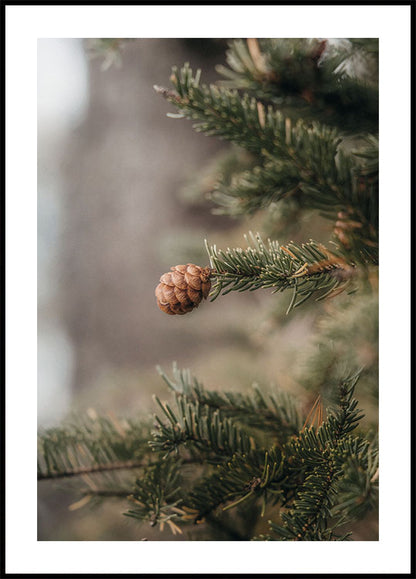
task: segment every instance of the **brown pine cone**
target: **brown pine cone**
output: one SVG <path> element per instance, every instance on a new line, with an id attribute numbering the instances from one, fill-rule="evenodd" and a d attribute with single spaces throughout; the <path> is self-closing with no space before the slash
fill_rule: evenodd
<path id="1" fill-rule="evenodd" d="M 160 278 L 160 282 L 155 291 L 158 306 L 164 312 L 170 315 L 182 315 L 191 311 L 199 305 L 203 298 L 206 299 L 209 293 L 211 286 L 210 278 L 212 270 L 208 267 L 202 268 L 193 264 L 179 265 L 171 267 L 171 272 L 164 273 Z"/>

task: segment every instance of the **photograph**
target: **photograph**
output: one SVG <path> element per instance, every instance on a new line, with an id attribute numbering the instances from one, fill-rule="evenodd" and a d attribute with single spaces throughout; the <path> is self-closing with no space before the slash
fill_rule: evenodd
<path id="1" fill-rule="evenodd" d="M 119 5 L 5 5 L 6 161 L 6 355 L 4 433 L 4 555 L 0 574 L 142 576 L 298 576 L 407 573 L 413 569 L 411 554 L 411 312 L 411 55 L 414 8 L 410 2 L 396 5 Z"/>
<path id="2" fill-rule="evenodd" d="M 378 540 L 378 39 L 265 38 L 233 39 L 115 39 L 39 39 L 38 48 L 38 267 L 39 540 L 370 541 Z"/>

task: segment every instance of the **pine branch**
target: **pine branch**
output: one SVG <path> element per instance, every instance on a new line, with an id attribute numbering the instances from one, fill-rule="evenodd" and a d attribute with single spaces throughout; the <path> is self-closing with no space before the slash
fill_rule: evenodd
<path id="1" fill-rule="evenodd" d="M 193 518 L 195 523 L 214 515 L 218 507 L 230 508 L 233 504 L 225 505 L 235 498 L 238 504 L 254 495 L 254 499 L 263 498 L 263 510 L 270 499 L 275 503 L 282 492 L 277 482 L 284 479 L 281 471 L 281 454 L 277 447 L 267 451 L 256 449 L 258 443 L 243 430 L 239 429 L 229 416 L 250 428 L 266 428 L 279 435 L 277 444 L 282 445 L 289 436 L 298 431 L 302 421 L 290 396 L 270 396 L 267 401 L 258 388 L 255 397 L 245 396 L 231 393 L 207 392 L 201 383 L 186 370 L 180 370 L 174 364 L 172 380 L 159 369 L 160 374 L 175 395 L 178 411 L 174 412 L 169 405 L 156 399 L 168 421 L 167 426 L 156 416 L 159 426 L 150 445 L 157 451 L 171 451 L 183 444 L 196 448 L 209 463 L 216 464 L 217 468 L 211 475 L 203 476 L 199 483 L 195 484 L 184 498 L 181 508 L 188 509 L 186 519 Z"/>
<path id="2" fill-rule="evenodd" d="M 304 137 L 314 133 L 317 140 L 334 144 L 336 150 L 343 136 L 335 130 L 315 122 L 311 125 L 300 121 L 294 124 L 279 111 L 270 106 L 266 107 L 260 102 L 246 94 L 241 96 L 236 90 L 223 89 L 214 85 L 199 85 L 200 71 L 193 75 L 192 70 L 187 63 L 180 71 L 174 66 L 171 79 L 176 91 L 172 91 L 158 86 L 154 87 L 157 93 L 162 95 L 180 110 L 180 115 L 194 121 L 193 126 L 197 132 L 203 132 L 209 136 L 215 136 L 233 142 L 253 153 L 263 156 L 274 155 L 284 159 L 292 159 L 297 160 L 296 155 L 300 155 L 304 146 L 302 142 Z"/>
<path id="3" fill-rule="evenodd" d="M 182 533 L 181 529 L 176 525 L 175 521 L 180 517 L 186 513 L 178 508 L 181 502 L 182 493 L 181 486 L 180 462 L 168 459 L 157 463 L 146 470 L 141 478 L 137 480 L 135 488 L 128 500 L 132 503 L 132 507 L 125 515 L 131 517 L 149 521 L 151 526 L 159 525 L 162 532 L 165 524 L 169 526 L 173 534 Z"/>
<path id="4" fill-rule="evenodd" d="M 352 521 L 362 519 L 370 512 L 377 509 L 378 505 L 378 470 L 379 466 L 378 461 L 378 449 L 377 440 L 369 443 L 367 447 L 364 446 L 359 453 L 354 454 L 350 452 L 350 457 L 343 465 L 343 471 L 344 475 L 339 481 L 337 485 L 337 503 L 332 509 L 332 515 L 338 517 L 341 524 Z"/>
<path id="5" fill-rule="evenodd" d="M 256 236 L 251 233 L 251 246 L 244 250 L 240 248 L 223 250 L 219 250 L 214 246 L 210 247 L 206 244 L 207 250 L 216 281 L 211 293 L 212 302 L 220 293 L 224 295 L 232 291 L 255 290 L 261 288 L 272 288 L 276 292 L 292 289 L 292 298 L 287 313 L 314 295 L 318 300 L 334 295 L 348 288 L 352 289 L 352 282 L 355 276 L 355 270 L 352 264 L 348 264 L 342 257 L 330 252 L 324 246 L 313 241 L 300 246 L 292 242 L 282 247 L 275 241 L 269 241 L 267 246 L 258 234 Z"/>
<path id="6" fill-rule="evenodd" d="M 144 458 L 148 452 L 146 424 L 127 420 L 119 420 L 114 417 L 100 417 L 95 415 L 84 419 L 79 419 L 62 427 L 48 429 L 40 432 L 38 440 L 38 480 L 53 479 L 141 468 L 145 462 Z"/>
<path id="7" fill-rule="evenodd" d="M 197 522 L 212 514 L 220 507 L 225 511 L 249 500 L 256 501 L 261 498 L 263 503 L 262 512 L 263 514 L 267 502 L 277 503 L 284 492 L 284 482 L 286 475 L 282 455 L 278 449 L 274 448 L 269 451 L 253 452 L 248 455 L 235 454 L 229 462 L 218 464 L 214 473 L 210 476 L 205 478 L 198 484 L 194 486 L 186 500 L 186 504 L 197 512 L 196 518 Z"/>
<path id="8" fill-rule="evenodd" d="M 153 439 L 150 443 L 151 448 L 158 452 L 165 452 L 166 456 L 173 451 L 177 452 L 182 445 L 188 446 L 202 452 L 208 453 L 220 459 L 232 456 L 234 452 L 248 453 L 257 448 L 254 439 L 218 410 L 213 410 L 209 407 L 201 406 L 198 401 L 194 403 L 189 401 L 183 396 L 176 394 L 175 399 L 177 408 L 175 412 L 168 403 L 162 403 L 156 396 L 155 399 L 168 422 L 164 423 L 156 414 L 157 429 L 153 434 Z"/>
<path id="9" fill-rule="evenodd" d="M 292 114 L 296 112 L 306 118 L 321 117 L 327 123 L 337 125 L 344 131 L 378 130 L 378 95 L 377 91 L 378 55 L 378 42 L 373 39 L 352 39 L 334 44 L 325 40 L 311 39 L 248 39 L 231 41 L 226 56 L 227 66 L 218 65 L 217 70 L 227 80 L 219 82 L 220 86 L 241 89 L 255 94 L 257 98 L 278 104 L 280 108 L 290 108 Z M 362 58 L 357 63 L 357 54 Z"/>
<path id="10" fill-rule="evenodd" d="M 200 71 L 195 76 L 187 63 L 180 71 L 174 66 L 171 78 L 177 92 L 156 86 L 154 87 L 157 93 L 162 95 L 180 110 L 180 115 L 192 120 L 194 129 L 198 132 L 202 132 L 209 136 L 215 136 L 235 143 L 254 153 L 260 154 L 263 148 L 280 149 L 279 144 L 285 134 L 285 121 L 283 115 L 273 112 L 270 107 L 266 117 L 263 108 L 260 113 L 256 100 L 245 94 L 242 98 L 237 91 L 233 91 L 221 89 L 214 85 L 199 85 Z M 277 134 L 279 139 L 274 139 Z"/>
<path id="11" fill-rule="evenodd" d="M 378 180 L 364 178 L 365 170 L 357 155 L 343 144 L 343 136 L 341 132 L 315 121 L 307 122 L 300 120 L 294 123 L 281 112 L 263 104 L 246 94 L 241 97 L 237 91 L 212 86 L 199 85 L 199 71 L 194 77 L 191 69 L 187 65 L 179 71 L 175 68 L 171 78 L 177 92 L 155 87 L 158 93 L 162 94 L 180 110 L 182 115 L 194 121 L 194 128 L 211 136 L 216 136 L 235 143 L 258 156 L 260 162 L 258 168 L 237 178 L 231 185 L 221 186 L 213 198 L 235 213 L 254 211 L 269 204 L 295 195 L 300 196 L 299 202 L 306 208 L 318 209 L 323 215 L 337 220 L 335 232 L 347 250 L 360 257 L 364 263 L 377 261 Z"/>
<path id="12" fill-rule="evenodd" d="M 267 506 L 290 505 L 295 497 L 290 512 L 282 514 L 283 528 L 274 525 L 270 528 L 282 539 L 323 540 L 336 538 L 333 525 L 328 525 L 329 515 L 337 517 L 340 525 L 349 517 L 366 513 L 376 505 L 377 491 L 377 452 L 368 442 L 350 435 L 362 416 L 352 395 L 358 375 L 347 380 L 340 386 L 341 396 L 338 410 L 331 413 L 317 431 L 304 427 L 294 436 L 282 429 L 276 446 L 265 450 L 261 441 L 249 436 L 245 429 L 238 427 L 234 420 L 262 410 L 276 414 L 276 419 L 292 416 L 298 424 L 302 422 L 293 409 L 293 403 L 289 398 L 276 407 L 274 398 L 254 397 L 208 392 L 189 371 L 179 371 L 175 365 L 172 379 L 160 372 L 176 399 L 176 410 L 156 398 L 166 422 L 157 417 L 158 428 L 150 444 L 155 454 L 151 462 L 141 461 L 141 473 L 129 497 L 132 507 L 125 515 L 159 526 L 161 531 L 167 526 L 173 534 L 181 533 L 184 524 L 205 522 L 214 527 L 223 523 L 223 514 L 231 509 L 254 508 L 258 516 L 264 514 Z M 71 506 L 73 510 L 104 497 L 120 497 L 128 495 L 128 491 L 119 485 L 105 486 L 91 482 L 86 474 L 88 469 L 80 467 L 73 474 L 81 474 L 90 487 L 80 491 L 82 498 Z M 87 431 L 94 432 L 93 441 L 102 440 L 102 430 L 111 431 L 110 439 L 114 442 L 114 430 L 106 420 L 99 419 Z M 174 450 L 178 451 L 182 445 L 192 454 L 182 456 L 169 454 Z M 85 437 L 85 425 L 75 432 L 75 440 Z M 88 473 L 99 472 L 102 467 L 89 465 Z M 334 497 L 337 492 L 340 498 L 336 510 Z M 193 464 L 192 471 L 186 472 L 185 464 Z M 108 461 L 102 470 L 113 468 Z"/>
<path id="13" fill-rule="evenodd" d="M 278 160 L 266 162 L 264 166 L 257 166 L 253 169 L 235 175 L 230 183 L 218 183 L 212 192 L 211 197 L 215 203 L 221 207 L 223 213 L 236 216 L 253 214 L 257 211 L 268 207 L 272 204 L 298 196 L 301 192 L 299 169 Z"/>
<path id="14" fill-rule="evenodd" d="M 254 394 L 246 394 L 231 392 L 209 391 L 187 370 L 180 370 L 174 363 L 173 368 L 173 378 L 171 379 L 158 367 L 159 373 L 170 389 L 174 392 L 185 396 L 188 401 L 201 406 L 220 411 L 223 416 L 230 417 L 251 428 L 265 429 L 279 436 L 280 441 L 298 431 L 301 425 L 301 420 L 295 402 L 287 392 L 278 392 L 265 396 L 257 385 L 253 385 Z"/>
<path id="15" fill-rule="evenodd" d="M 296 439 L 287 444 L 287 452 L 293 456 L 292 462 L 294 469 L 305 468 L 305 479 L 298 491 L 293 505 L 289 511 L 281 515 L 283 525 L 271 524 L 271 529 L 283 540 L 328 540 L 339 539 L 334 533 L 334 529 L 342 523 L 339 519 L 330 525 L 339 485 L 344 473 L 344 466 L 351 458 L 363 456 L 368 451 L 368 442 L 357 437 L 351 439 L 350 432 L 355 429 L 363 415 L 357 408 L 357 401 L 352 397 L 358 378 L 358 374 L 340 384 L 340 398 L 338 410 L 332 413 L 316 432 L 313 428 L 303 430 Z"/>
<path id="16" fill-rule="evenodd" d="M 231 182 L 218 184 L 212 194 L 212 199 L 232 215 L 251 214 L 272 204 L 294 198 L 302 208 L 318 210 L 324 217 L 336 220 L 339 212 L 347 213 L 350 221 L 355 220 L 355 233 L 361 240 L 376 244 L 377 239 L 375 231 L 378 225 L 378 141 L 370 137 L 366 138 L 360 147 L 347 154 L 340 147 L 340 140 L 335 132 L 317 127 L 307 129 L 298 123 L 288 134 L 295 148 L 290 158 L 269 155 L 264 158 L 263 164 L 235 175 Z"/>
<path id="17" fill-rule="evenodd" d="M 330 515 L 330 508 L 335 494 L 334 483 L 339 474 L 332 466 L 330 462 L 321 465 L 311 474 L 307 478 L 302 486 L 302 490 L 298 492 L 295 507 L 290 510 L 289 513 L 282 513 L 281 516 L 283 522 L 283 526 L 277 525 L 271 521 L 271 529 L 283 540 L 331 540 L 333 536 L 332 529 L 327 529 L 327 519 Z"/>
<path id="18" fill-rule="evenodd" d="M 269 288 L 274 292 L 290 291 L 289 312 L 311 298 L 318 300 L 372 285 L 373 265 L 378 264 L 378 41 L 374 39 L 351 39 L 335 43 L 313 39 L 250 39 L 231 41 L 226 66 L 218 67 L 226 80 L 210 87 L 200 83 L 200 70 L 194 74 L 187 63 L 182 69 L 173 68 L 171 79 L 174 90 L 154 87 L 178 112 L 168 116 L 191 119 L 196 130 L 232 143 L 236 153 L 223 158 L 216 170 L 216 182 L 211 175 L 199 182 L 224 214 L 247 215 L 266 210 L 287 224 L 302 220 L 304 211 L 317 212 L 333 222 L 334 250 L 314 241 L 281 245 L 251 233 L 246 239 L 248 247 L 222 250 L 205 243 L 211 267 L 174 266 L 157 288 L 156 298 L 163 311 L 173 314 L 189 312 L 210 290 L 211 301 L 230 292 Z M 152 433 L 149 424 L 94 416 L 39 433 L 38 479 L 74 481 L 82 498 L 71 505 L 71 511 L 104 498 L 128 498 L 131 506 L 125 515 L 180 535 L 184 525 L 198 524 L 215 529 L 215 540 L 249 540 L 260 517 L 270 513 L 270 535 L 260 535 L 260 540 L 345 540 L 349 535 L 339 534 L 339 529 L 378 508 L 378 445 L 374 434 L 363 435 L 358 428 L 363 416 L 353 395 L 358 373 L 340 382 L 337 406 L 324 413 L 322 405 L 315 403 L 305 421 L 291 396 L 282 392 L 264 393 L 256 386 L 249 392 L 208 391 L 189 371 L 174 367 L 172 378 L 158 370 L 173 395 L 173 404 L 155 398 L 159 411 Z M 366 324 L 366 342 L 376 343 L 374 302 L 365 294 L 353 317 L 351 309 L 338 310 L 331 322 L 321 328 L 320 343 L 324 355 L 309 358 L 307 377 L 300 381 L 320 392 L 317 401 L 334 387 L 335 368 L 341 355 L 343 364 L 353 368 L 362 362 L 344 343 L 361 338 L 360 326 Z M 115 43 L 106 39 L 108 56 L 114 55 Z M 377 373 L 374 360 L 362 373 Z M 169 299 L 180 308 L 173 311 Z M 328 350 L 330 341 L 338 345 Z"/>
<path id="19" fill-rule="evenodd" d="M 126 462 L 104 463 L 106 464 L 77 467 L 68 467 L 60 472 L 38 473 L 37 480 L 59 479 L 64 478 L 99 473 L 108 472 L 116 470 L 125 470 L 138 469 L 147 466 L 148 462 L 134 461 L 124 461 Z"/>

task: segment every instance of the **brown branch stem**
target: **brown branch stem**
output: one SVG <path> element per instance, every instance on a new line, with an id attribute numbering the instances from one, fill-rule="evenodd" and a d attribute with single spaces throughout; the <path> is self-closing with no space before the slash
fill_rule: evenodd
<path id="1" fill-rule="evenodd" d="M 121 462 L 75 467 L 60 472 L 38 473 L 37 478 L 38 481 L 43 480 L 52 480 L 76 476 L 81 476 L 87 474 L 93 474 L 103 472 L 118 470 L 125 470 L 151 467 L 154 463 L 147 461 L 142 462 L 136 461 L 121 461 Z M 185 464 L 191 464 L 201 462 L 190 458 L 184 458 L 181 462 Z"/>
<path id="2" fill-rule="evenodd" d="M 38 473 L 37 479 L 40 480 L 55 479 L 94 473 L 116 470 L 134 469 L 148 466 L 148 463 L 132 461 L 126 461 L 124 462 L 119 462 L 95 465 L 75 467 L 62 472 Z"/>

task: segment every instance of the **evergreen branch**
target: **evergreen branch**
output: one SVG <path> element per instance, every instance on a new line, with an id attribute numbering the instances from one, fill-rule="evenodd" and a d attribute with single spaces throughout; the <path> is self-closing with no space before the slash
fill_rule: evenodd
<path id="1" fill-rule="evenodd" d="M 264 166 L 257 166 L 253 169 L 236 175 L 232 178 L 231 183 L 218 183 L 210 196 L 216 204 L 223 208 L 223 212 L 234 216 L 250 214 L 267 207 L 272 204 L 290 198 L 296 197 L 301 193 L 299 174 L 298 170 L 291 165 L 277 160 L 266 162 Z"/>
<path id="2" fill-rule="evenodd" d="M 299 120 L 294 123 L 280 111 L 275 110 L 270 106 L 266 109 L 262 103 L 246 95 L 240 96 L 237 91 L 199 84 L 199 71 L 194 77 L 187 64 L 179 71 L 175 68 L 171 78 L 177 92 L 155 87 L 158 93 L 162 94 L 180 110 L 182 115 L 194 121 L 194 129 L 233 142 L 259 156 L 260 164 L 257 170 L 242 175 L 230 185 L 220 186 L 212 198 L 235 212 L 254 211 L 273 202 L 298 194 L 304 207 L 317 209 L 327 217 L 333 218 L 341 213 L 335 232 L 347 249 L 355 252 L 364 261 L 376 261 L 378 242 L 377 232 L 378 214 L 378 180 L 364 178 L 362 160 L 344 145 L 342 133 L 316 121 L 306 122 Z M 360 243 L 364 243 L 365 248 L 360 251 Z"/>
<path id="3" fill-rule="evenodd" d="M 177 92 L 154 86 L 155 90 L 180 110 L 181 115 L 193 121 L 193 127 L 198 132 L 202 132 L 210 136 L 216 136 L 222 139 L 236 143 L 253 153 L 260 154 L 264 147 L 267 151 L 271 146 L 274 152 L 276 147 L 280 150 L 279 143 L 285 135 L 285 121 L 283 115 L 273 112 L 270 107 L 266 115 L 264 110 L 258 108 L 256 100 L 245 95 L 241 98 L 237 91 L 221 89 L 214 85 L 199 85 L 200 70 L 195 76 L 187 63 L 180 71 L 174 66 L 171 78 Z"/>
<path id="4" fill-rule="evenodd" d="M 173 368 L 173 378 L 171 379 L 158 367 L 158 371 L 168 386 L 173 392 L 184 395 L 189 401 L 221 412 L 223 416 L 229 416 L 253 428 L 267 429 L 278 435 L 280 440 L 297 432 L 302 424 L 295 402 L 289 394 L 283 391 L 264 395 L 257 385 L 253 385 L 254 394 L 246 394 L 231 392 L 208 391 L 188 370 L 180 370 L 174 363 Z"/>
<path id="5" fill-rule="evenodd" d="M 348 434 L 357 427 L 357 424 L 364 416 L 361 410 L 357 409 L 358 401 L 353 398 L 355 387 L 361 374 L 361 370 L 343 381 L 339 387 L 339 402 L 337 411 L 329 415 L 327 420 L 319 430 L 319 435 L 322 436 L 322 443 L 326 444 L 329 439 L 334 443 L 338 443 Z"/>
<path id="6" fill-rule="evenodd" d="M 148 452 L 146 426 L 143 422 L 137 422 L 125 420 L 119 420 L 114 417 L 99 417 L 94 415 L 87 418 L 78 420 L 63 427 L 47 429 L 39 433 L 38 444 L 38 480 L 63 478 L 89 474 L 139 468 L 143 467 L 143 459 Z"/>
<path id="7" fill-rule="evenodd" d="M 140 479 L 137 479 L 134 491 L 128 498 L 133 507 L 124 515 L 131 517 L 149 521 L 151 526 L 159 525 L 162 532 L 166 523 L 174 534 L 182 532 L 174 521 L 178 519 L 186 513 L 178 508 L 182 500 L 180 465 L 180 461 L 175 461 L 168 459 L 159 462 L 148 468 Z"/>
<path id="8" fill-rule="evenodd" d="M 282 486 L 285 476 L 283 469 L 284 464 L 281 453 L 276 447 L 268 451 L 253 452 L 248 455 L 235 454 L 230 461 L 217 465 L 216 469 L 213 474 L 205 478 L 198 484 L 194 486 L 184 503 L 197 512 L 196 521 L 200 520 L 212 514 L 221 506 L 224 511 L 240 504 L 245 501 L 262 499 L 263 503 L 262 513 L 268 500 L 276 504 L 283 493 Z"/>
<path id="9" fill-rule="evenodd" d="M 180 535 L 182 525 L 204 522 L 215 530 L 208 537 L 217 540 L 250 540 L 260 516 L 273 512 L 269 535 L 259 535 L 260 540 L 345 540 L 349 535 L 338 535 L 340 527 L 368 515 L 378 504 L 378 445 L 374 434 L 363 435 L 357 428 L 363 416 L 353 395 L 359 374 L 339 382 L 339 358 L 347 367 L 367 366 L 360 375 L 376 377 L 377 304 L 367 291 L 354 311 L 346 298 L 327 324 L 322 324 L 318 344 L 321 354 L 308 359 L 308 375 L 298 381 L 321 392 L 304 421 L 291 397 L 285 392 L 262 393 L 256 385 L 251 392 L 208 391 L 188 370 L 173 369 L 172 378 L 158 370 L 174 396 L 173 405 L 154 397 L 159 408 L 154 431 L 149 434 L 149 424 L 90 415 L 88 419 L 39 433 L 38 480 L 73 480 L 82 497 L 69 507 L 72 511 L 105 498 L 128 498 L 131 506 L 126 515 Z M 230 43 L 226 66 L 217 68 L 226 80 L 210 86 L 200 83 L 200 70 L 194 74 L 188 65 L 172 71 L 173 90 L 154 87 L 178 111 L 167 116 L 190 119 L 196 130 L 227 141 L 233 145 L 211 173 L 193 181 L 193 190 L 204 188 L 223 213 L 241 216 L 268 209 L 268 217 L 278 221 L 270 236 L 291 238 L 281 230 L 303 221 L 303 212 L 318 212 L 333 223 L 334 250 L 316 242 L 279 244 L 251 233 L 246 239 L 248 247 L 222 250 L 205 243 L 211 267 L 206 269 L 206 281 L 164 277 L 168 294 L 186 304 L 202 283 L 207 292 L 212 280 L 211 301 L 230 292 L 269 288 L 275 292 L 288 290 L 291 296 L 288 312 L 312 297 L 318 300 L 363 286 L 374 294 L 373 274 L 378 260 L 379 145 L 378 140 L 378 39 L 355 39 L 332 41 L 312 39 L 237 39 Z M 332 401 L 333 385 L 339 386 L 337 405 L 324 416 L 321 396 Z M 114 49 L 114 41 L 106 39 L 107 48 Z M 360 346 L 356 353 L 350 343 Z"/>
<path id="10" fill-rule="evenodd" d="M 181 395 L 176 393 L 175 397 L 177 408 L 176 412 L 166 403 L 162 403 L 156 396 L 155 399 L 168 421 L 165 425 L 156 414 L 157 425 L 153 435 L 153 439 L 149 444 L 154 451 L 170 453 L 175 450 L 177 453 L 180 446 L 185 445 L 203 452 L 213 453 L 220 460 L 237 452 L 242 453 L 248 453 L 257 448 L 254 439 L 234 423 L 231 419 L 226 417 L 218 410 L 213 410 L 209 407 L 201 406 L 197 400 L 194 404 Z"/>
<path id="11" fill-rule="evenodd" d="M 216 70 L 227 80 L 219 82 L 220 86 L 241 89 L 254 93 L 256 97 L 302 113 L 303 117 L 322 117 L 326 123 L 337 125 L 344 131 L 377 130 L 378 120 L 378 95 L 377 91 L 378 53 L 378 43 L 370 39 L 352 39 L 343 43 L 333 44 L 318 39 L 248 39 L 244 41 L 239 39 L 231 42 L 226 57 L 228 67 L 219 65 Z M 365 70 L 364 81 L 360 77 L 356 64 Z M 359 63 L 355 63 L 358 48 L 361 58 Z M 367 82 L 371 75 L 372 83 Z"/>
<path id="12" fill-rule="evenodd" d="M 300 459 L 306 469 L 305 479 L 298 491 L 292 507 L 289 511 L 281 514 L 283 526 L 271 522 L 271 529 L 283 540 L 343 540 L 349 536 L 338 537 L 334 530 L 347 522 L 360 519 L 377 506 L 378 492 L 378 481 L 376 473 L 378 462 L 378 451 L 374 448 L 370 449 L 368 442 L 356 437 L 345 437 L 346 432 L 342 426 L 337 432 L 331 431 L 329 424 L 325 424 L 316 434 L 312 429 L 303 433 L 298 446 L 299 453 L 295 454 L 295 461 Z M 353 415 L 351 424 L 356 421 Z"/>
<path id="13" fill-rule="evenodd" d="M 289 160 L 271 156 L 265 158 L 264 164 L 238 174 L 229 182 L 225 184 L 219 183 L 212 194 L 212 199 L 232 215 L 251 214 L 274 203 L 295 198 L 297 203 L 304 209 L 318 210 L 323 216 L 335 220 L 340 218 L 338 213 L 345 213 L 350 222 L 350 229 L 358 240 L 373 246 L 377 245 L 378 209 L 378 141 L 369 137 L 365 140 L 366 146 L 353 151 L 355 158 L 345 154 L 339 147 L 334 134 L 328 131 L 302 130 L 298 125 L 291 133 L 297 144 L 302 142 L 303 148 L 296 144 L 296 153 Z"/>
<path id="14" fill-rule="evenodd" d="M 298 494 L 293 508 L 287 513 L 281 513 L 283 527 L 271 522 L 271 529 L 283 540 L 331 540 L 333 536 L 333 531 L 327 527 L 327 520 L 330 515 L 330 508 L 335 495 L 334 483 L 338 478 L 340 473 L 336 471 L 330 461 L 328 461 L 315 468 L 314 472 L 307 477 Z"/>
<path id="15" fill-rule="evenodd" d="M 337 483 L 341 479 L 345 463 L 353 457 L 357 460 L 356 468 L 363 468 L 363 458 L 369 445 L 358 438 L 352 439 L 349 435 L 362 417 L 352 396 L 358 374 L 346 380 L 340 386 L 340 400 L 338 410 L 331 413 L 315 434 L 314 429 L 303 429 L 283 447 L 283 453 L 276 447 L 268 451 L 257 450 L 252 446 L 249 453 L 237 446 L 236 452 L 225 462 L 218 455 L 216 470 L 191 488 L 190 492 L 182 496 L 181 509 L 187 513 L 185 519 L 201 523 L 205 517 L 211 518 L 220 507 L 225 511 L 248 501 L 263 500 L 262 513 L 268 502 L 289 501 L 294 491 L 300 488 L 291 512 L 282 516 L 285 525 L 280 532 L 278 526 L 271 527 L 285 539 L 324 540 L 335 537 L 333 527 L 329 529 L 327 523 L 337 490 Z M 199 398 L 204 399 L 204 390 L 200 383 L 186 371 L 180 371 L 174 367 L 174 382 L 161 372 L 163 379 L 176 394 L 183 421 L 169 406 L 158 402 L 172 426 L 163 433 L 164 442 L 169 436 L 169 446 L 184 442 L 184 432 L 187 441 L 198 442 L 199 451 L 207 453 L 215 447 L 216 454 L 221 455 L 225 445 L 218 448 L 218 433 L 211 437 L 215 443 L 210 445 L 198 431 L 196 417 L 202 414 L 197 400 L 193 405 L 189 404 L 189 397 L 198 393 Z M 211 419 L 211 427 L 214 431 L 227 421 L 223 416 L 217 421 Z M 166 450 L 166 446 L 156 444 L 156 450 Z M 211 412 L 211 407 L 207 407 L 207 417 Z M 179 441 L 174 443 L 175 434 Z"/>
<path id="16" fill-rule="evenodd" d="M 145 462 L 125 461 L 126 462 L 107 463 L 99 465 L 84 466 L 68 468 L 59 472 L 39 473 L 38 472 L 37 481 L 44 480 L 57 479 L 105 472 L 108 472 L 116 470 L 126 470 L 137 469 L 145 467 L 149 463 Z"/>
<path id="17" fill-rule="evenodd" d="M 179 71 L 175 66 L 171 78 L 176 90 L 172 91 L 155 85 L 155 90 L 178 108 L 183 116 L 194 121 L 193 126 L 197 132 L 203 132 L 209 136 L 215 136 L 232 142 L 262 157 L 274 157 L 291 162 L 304 170 L 315 170 L 321 176 L 324 155 L 333 162 L 343 137 L 341 133 L 316 121 L 304 123 L 300 120 L 294 123 L 281 112 L 270 106 L 266 107 L 260 102 L 246 94 L 241 96 L 238 91 L 225 89 L 212 85 L 199 85 L 200 71 L 194 76 L 191 68 L 187 64 Z"/>
<path id="18" fill-rule="evenodd" d="M 240 248 L 223 250 L 219 250 L 214 246 L 210 247 L 205 243 L 216 281 L 211 293 L 212 302 L 220 293 L 224 295 L 232 291 L 255 290 L 261 288 L 274 288 L 274 292 L 283 291 L 289 288 L 293 290 L 292 300 L 288 308 L 288 312 L 302 303 L 314 294 L 319 300 L 335 294 L 350 287 L 355 273 L 353 265 L 349 264 L 341 257 L 330 252 L 324 246 L 313 241 L 300 246 L 292 242 L 285 246 L 280 246 L 278 242 L 269 240 L 267 245 L 262 241 L 261 236 L 250 233 L 252 245 L 244 250 Z"/>
<path id="19" fill-rule="evenodd" d="M 332 515 L 339 517 L 340 523 L 347 521 L 363 519 L 370 511 L 376 509 L 378 505 L 378 447 L 374 442 L 367 445 L 364 445 L 360 452 L 355 454 L 349 452 L 349 458 L 343 465 L 343 476 L 339 481 L 337 485 L 337 503 L 332 509 Z"/>
<path id="20" fill-rule="evenodd" d="M 271 529 L 283 540 L 331 540 L 335 537 L 334 530 L 340 524 L 339 520 L 329 526 L 329 521 L 333 515 L 332 509 L 336 501 L 339 482 L 342 478 L 344 465 L 352 457 L 358 457 L 367 451 L 368 443 L 358 438 L 352 439 L 349 435 L 363 415 L 357 408 L 357 401 L 352 397 L 359 374 L 355 374 L 340 385 L 340 398 L 338 407 L 316 431 L 312 428 L 303 430 L 297 438 L 287 444 L 287 453 L 293 456 L 291 462 L 294 469 L 305 468 L 305 479 L 298 491 L 293 505 L 289 511 L 281 515 L 283 525 L 271 524 Z"/>

